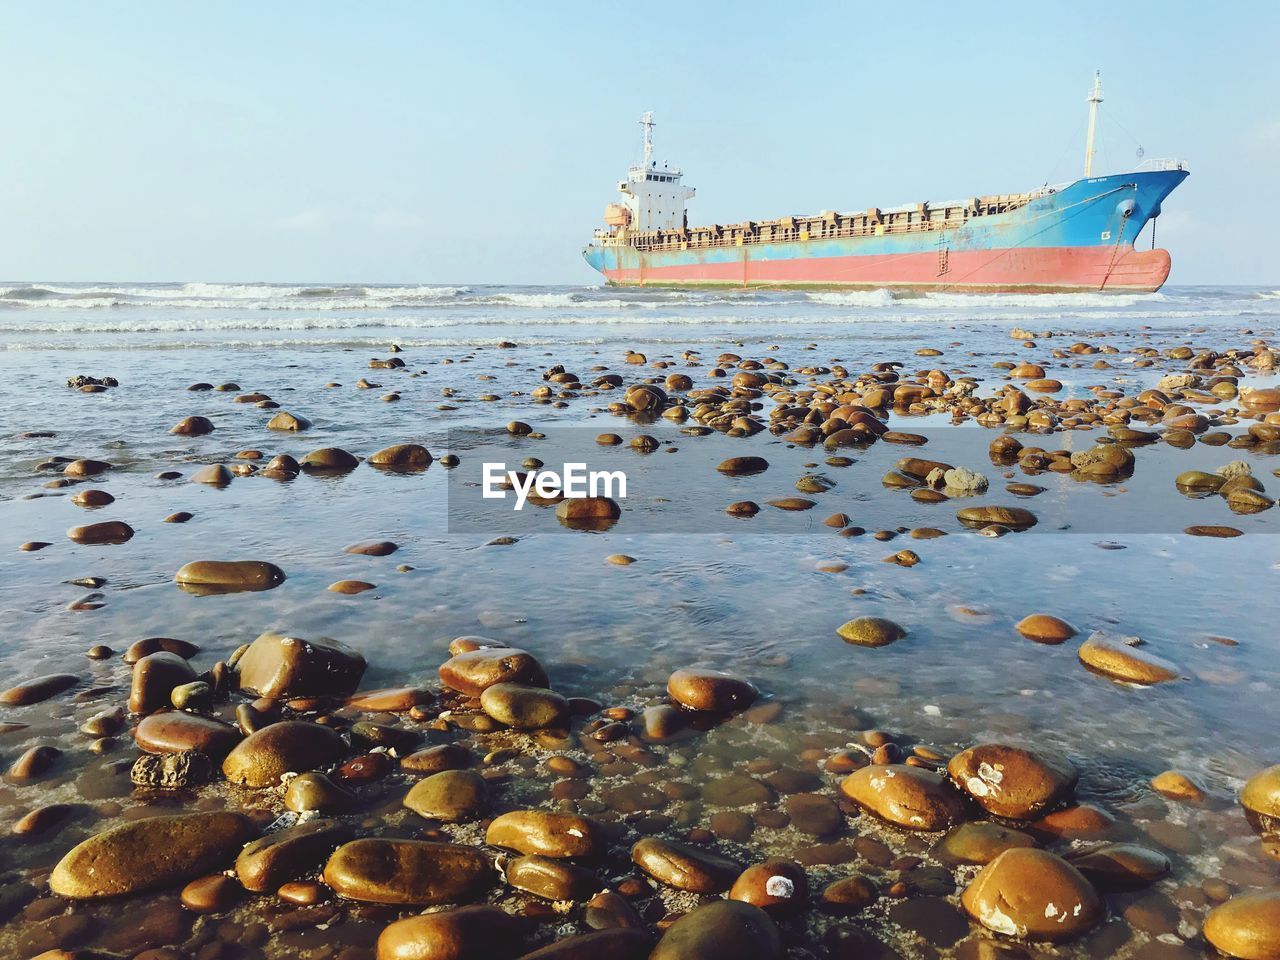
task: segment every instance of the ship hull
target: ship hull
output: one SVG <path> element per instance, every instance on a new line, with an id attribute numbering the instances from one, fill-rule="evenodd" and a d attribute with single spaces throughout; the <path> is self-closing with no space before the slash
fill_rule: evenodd
<path id="1" fill-rule="evenodd" d="M 878 288 L 964 292 L 995 292 L 1156 291 L 1166 281 L 1172 265 L 1167 250 L 1135 250 L 1134 243 L 1146 222 L 1159 213 L 1161 202 L 1187 174 L 1179 169 L 1126 174 L 1082 180 L 1008 213 L 974 218 L 953 229 L 687 249 L 642 251 L 624 243 L 591 244 L 583 255 L 611 284 L 629 286 L 854 289 Z"/>

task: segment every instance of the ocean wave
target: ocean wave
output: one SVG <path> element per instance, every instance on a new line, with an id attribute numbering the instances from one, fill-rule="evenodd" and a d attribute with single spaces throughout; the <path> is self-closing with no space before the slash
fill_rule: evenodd
<path id="1" fill-rule="evenodd" d="M 505 327 L 515 336 L 527 331 L 595 327 L 616 331 L 633 330 L 642 334 L 668 327 L 704 326 L 710 329 L 814 327 L 923 325 L 1029 325 L 1061 331 L 1117 323 L 1128 326 L 1196 323 L 1256 316 L 1270 321 L 1277 313 L 1235 310 L 1217 311 L 1191 307 L 1161 310 L 1091 309 L 1040 311 L 1026 308 L 970 310 L 962 301 L 950 309 L 919 309 L 916 300 L 863 311 L 817 309 L 784 302 L 768 313 L 675 305 L 662 312 L 617 311 L 608 307 L 570 312 L 527 310 L 516 315 L 498 310 L 393 312 L 372 308 L 341 313 L 321 311 L 257 311 L 252 303 L 240 304 L 240 312 L 177 311 L 167 314 L 151 311 L 36 313 L 0 315 L 0 339 L 35 335 L 122 336 L 135 341 L 149 335 L 197 333 L 213 338 L 249 331 L 303 332 L 383 329 L 388 337 L 402 331 Z"/>
<path id="2" fill-rule="evenodd" d="M 744 326 L 760 324 L 762 318 L 737 314 L 714 314 L 686 313 L 659 317 L 618 315 L 607 313 L 542 317 L 533 322 L 513 321 L 512 317 L 497 314 L 481 315 L 437 314 L 381 316 L 270 315 L 210 318 L 198 315 L 163 317 L 124 316 L 100 319 L 69 317 L 66 322 L 0 323 L 0 330 L 12 335 L 54 334 L 81 335 L 108 334 L 131 335 L 189 333 L 217 334 L 250 331 L 303 332 L 307 331 L 381 329 L 389 332 L 464 327 L 515 327 L 514 332 L 541 327 L 633 327 L 638 329 L 667 326 Z M 832 314 L 820 316 L 801 315 L 771 315 L 766 322 L 770 324 L 791 325 L 812 324 L 826 326 L 863 322 L 872 322 L 872 318 L 854 318 Z M 892 318 L 897 322 L 935 323 L 948 318 L 933 316 L 904 316 Z"/>
<path id="3" fill-rule="evenodd" d="M 961 306 L 972 307 L 993 306 L 1003 308 L 1016 307 L 1055 310 L 1065 307 L 1078 309 L 1092 306 L 1112 308 L 1137 306 L 1145 304 L 1161 304 L 1167 302 L 1167 297 L 1161 293 L 1138 294 L 1089 292 L 1049 294 L 994 294 L 927 292 L 919 305 L 930 307 L 952 307 Z"/>
<path id="4" fill-rule="evenodd" d="M 417 311 L 474 315 L 487 311 L 503 314 L 525 314 L 536 320 L 638 313 L 652 316 L 684 311 L 714 315 L 728 308 L 749 315 L 789 310 L 804 311 L 813 319 L 831 315 L 843 320 L 861 308 L 880 315 L 907 313 L 954 314 L 959 318 L 1059 319 L 1123 311 L 1134 317 L 1196 315 L 1205 310 L 1242 314 L 1270 310 L 1280 299 L 1280 291 L 1223 291 L 1209 297 L 1194 292 L 1158 293 L 983 294 L 903 291 L 889 289 L 829 291 L 710 289 L 706 290 L 590 287 L 565 288 L 503 287 L 427 284 L 289 284 L 189 282 L 160 284 L 79 284 L 31 283 L 0 287 L 0 317 L 49 312 L 105 312 L 153 315 L 158 312 L 199 312 L 207 317 L 202 323 L 239 325 L 239 319 L 208 319 L 208 314 L 281 312 L 317 315 L 381 312 L 401 323 L 398 314 Z"/>
<path id="5" fill-rule="evenodd" d="M 860 306 L 879 307 L 892 306 L 897 300 L 890 290 L 884 288 L 873 290 L 845 291 L 818 291 L 806 293 L 804 297 L 806 302 L 835 306 Z"/>
<path id="6" fill-rule="evenodd" d="M 117 341 L 94 345 L 93 350 L 105 351 L 257 350 L 291 349 L 296 350 L 358 348 L 383 351 L 388 343 L 388 337 L 353 336 L 348 337 L 310 338 L 303 340 L 283 338 L 241 338 L 210 340 L 163 339 L 140 343 Z M 497 347 L 510 339 L 506 337 L 396 337 L 396 344 L 407 350 L 415 348 L 448 348 Z M 81 349 L 84 344 L 53 340 L 33 340 L 21 342 L 0 342 L 0 355 L 6 352 L 21 353 Z M 518 340 L 521 347 L 578 346 L 596 346 L 611 342 L 606 337 L 585 337 L 570 339 L 559 337 L 531 337 Z M 671 338 L 672 343 L 687 342 L 682 338 Z"/>
<path id="7" fill-rule="evenodd" d="M 181 284 L 138 286 L 33 284 L 0 289 L 0 305 L 41 308 L 104 308 L 129 306 L 172 309 L 211 308 L 326 310 L 357 309 L 369 306 L 412 306 L 453 300 L 471 293 L 471 287 L 434 285 L 390 286 L 362 285 L 294 286 L 267 284 L 235 284 L 192 282 Z"/>
<path id="8" fill-rule="evenodd" d="M 533 293 L 512 292 L 462 297 L 459 303 L 477 305 L 506 305 L 533 309 L 580 308 L 587 307 L 599 309 L 654 308 L 665 306 L 665 302 L 648 299 L 601 298 L 575 292 Z"/>

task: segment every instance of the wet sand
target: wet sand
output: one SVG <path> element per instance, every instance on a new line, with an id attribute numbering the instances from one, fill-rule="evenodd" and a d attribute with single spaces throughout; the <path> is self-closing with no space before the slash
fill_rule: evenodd
<path id="1" fill-rule="evenodd" d="M 1267 328 L 1220 324 L 1191 331 L 1043 322 L 1025 332 L 918 329 L 891 341 L 738 340 L 558 346 L 335 348 L 212 352 L 171 364 L 163 353 L 10 354 L 3 490 L 5 613 L 0 716 L 0 817 L 11 834 L 0 902 L 0 953 L 162 958 L 525 956 L 717 957 L 745 930 L 736 957 L 1194 957 L 1217 946 L 1241 956 L 1280 945 L 1275 890 L 1275 772 L 1241 787 L 1275 762 L 1277 660 L 1270 621 L 1280 420 Z M 552 467 L 572 458 L 629 475 L 616 519 L 575 530 L 549 502 L 522 510 L 478 497 L 481 462 L 499 457 L 515 469 L 532 456 Z M 182 568 L 207 561 L 254 561 L 274 568 L 186 568 L 205 590 L 174 582 Z M 246 859 L 244 842 L 275 837 L 280 853 Z M 267 429 L 281 410 L 307 419 L 308 430 Z M 76 374 L 119 381 L 87 392 L 64 383 Z M 510 917 L 452 910 L 491 903 Z"/>

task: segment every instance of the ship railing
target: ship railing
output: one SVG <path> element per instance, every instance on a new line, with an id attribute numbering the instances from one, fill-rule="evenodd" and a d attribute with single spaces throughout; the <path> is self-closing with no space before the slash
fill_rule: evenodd
<path id="1" fill-rule="evenodd" d="M 1154 158 L 1143 161 L 1135 168 L 1135 172 L 1170 171 L 1185 171 L 1190 168 L 1185 161 L 1175 158 Z"/>
<path id="2" fill-rule="evenodd" d="M 963 226 L 974 218 L 1009 213 L 1058 188 L 1048 187 L 1028 193 L 978 197 L 965 202 L 933 205 L 924 204 L 864 213 L 831 213 L 823 216 L 788 217 L 775 220 L 703 227 L 629 233 L 625 242 L 642 251 L 701 249 L 857 237 L 867 237 L 953 230 Z"/>
<path id="3" fill-rule="evenodd" d="M 778 228 L 760 224 L 747 231 L 740 227 L 724 227 L 714 233 L 701 229 L 689 230 L 687 236 L 679 231 L 640 234 L 632 233 L 629 238 L 631 245 L 642 251 L 656 251 L 715 248 L 741 245 L 746 246 L 783 242 L 794 242 L 856 237 L 869 237 L 952 230 L 963 226 L 970 218 L 961 215 L 951 217 L 897 222 L 886 220 L 878 222 L 861 219 L 854 223 L 842 223 L 836 226 L 820 221 L 808 227 Z"/>
<path id="4" fill-rule="evenodd" d="M 1027 196 L 1031 199 L 1036 199 L 1055 194 L 1071 185 L 1074 181 L 1067 181 L 1055 184 L 1047 184 L 1037 189 L 1030 192 Z"/>

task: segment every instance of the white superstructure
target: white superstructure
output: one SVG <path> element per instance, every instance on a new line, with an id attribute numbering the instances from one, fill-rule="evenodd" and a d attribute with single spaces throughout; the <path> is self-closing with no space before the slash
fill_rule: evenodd
<path id="1" fill-rule="evenodd" d="M 695 196 L 695 189 L 681 185 L 682 171 L 665 164 L 660 166 L 653 158 L 652 128 L 656 125 L 651 111 L 645 113 L 640 122 L 644 131 L 643 142 L 644 146 L 643 163 L 630 168 L 626 180 L 619 182 L 618 188 L 622 196 L 621 204 L 628 212 L 628 226 L 633 230 L 644 231 L 681 229 L 686 226 L 686 202 Z"/>

